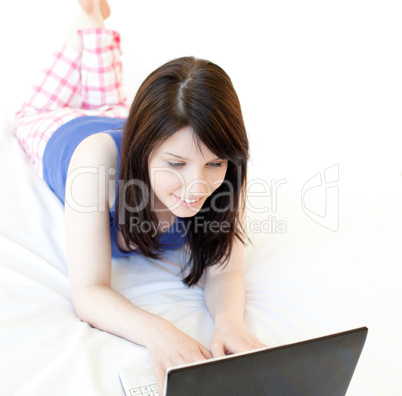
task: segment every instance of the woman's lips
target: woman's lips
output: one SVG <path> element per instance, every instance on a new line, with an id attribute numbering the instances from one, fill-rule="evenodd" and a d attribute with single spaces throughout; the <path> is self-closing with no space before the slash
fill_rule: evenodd
<path id="1" fill-rule="evenodd" d="M 191 203 L 188 203 L 184 201 L 179 197 L 174 194 L 173 194 L 175 198 L 180 204 L 180 205 L 188 208 L 191 207 L 197 207 L 199 204 L 202 198 L 200 198 L 196 201 Z"/>

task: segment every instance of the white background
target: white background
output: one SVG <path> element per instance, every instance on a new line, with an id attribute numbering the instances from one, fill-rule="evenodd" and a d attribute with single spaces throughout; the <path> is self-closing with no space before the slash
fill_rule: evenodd
<path id="1" fill-rule="evenodd" d="M 334 164 L 340 164 L 340 182 L 360 190 L 370 184 L 369 191 L 377 190 L 395 179 L 402 172 L 402 162 L 398 140 L 401 131 L 400 112 L 402 101 L 401 13 L 397 1 L 247 1 L 133 1 L 111 0 L 112 15 L 106 26 L 121 31 L 127 93 L 132 98 L 143 79 L 154 69 L 172 58 L 188 55 L 206 58 L 222 66 L 231 77 L 240 98 L 250 138 L 252 163 L 269 171 L 269 178 L 306 181 L 315 174 Z M 79 10 L 78 2 L 63 0 L 56 1 L 44 0 L 34 1 L 20 0 L 7 3 L 1 14 L 1 92 L 8 123 L 21 100 L 21 95 L 29 88 L 47 56 L 60 42 Z"/>

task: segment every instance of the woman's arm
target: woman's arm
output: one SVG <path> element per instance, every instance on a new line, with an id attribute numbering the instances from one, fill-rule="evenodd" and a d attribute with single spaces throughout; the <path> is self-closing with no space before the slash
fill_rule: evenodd
<path id="1" fill-rule="evenodd" d="M 112 138 L 104 133 L 87 138 L 79 145 L 71 159 L 66 187 L 65 217 L 66 229 L 66 249 L 68 272 L 73 302 L 77 315 L 84 321 L 95 327 L 148 347 L 151 360 L 154 366 L 159 389 L 163 389 L 165 371 L 167 367 L 204 359 L 212 355 L 200 344 L 180 331 L 168 321 L 135 306 L 126 298 L 111 288 L 111 250 L 109 212 L 109 169 L 117 166 L 117 150 Z M 106 166 L 106 178 L 105 182 L 99 180 L 99 166 Z"/>
<path id="2" fill-rule="evenodd" d="M 214 357 L 260 348 L 265 346 L 251 333 L 247 329 L 244 322 L 245 304 L 245 290 L 243 274 L 243 267 L 244 245 L 236 238 L 233 245 L 231 256 L 225 268 L 216 266 L 206 268 L 206 278 L 204 290 L 206 303 L 209 310 L 215 321 L 215 329 L 211 344 L 211 351 Z"/>

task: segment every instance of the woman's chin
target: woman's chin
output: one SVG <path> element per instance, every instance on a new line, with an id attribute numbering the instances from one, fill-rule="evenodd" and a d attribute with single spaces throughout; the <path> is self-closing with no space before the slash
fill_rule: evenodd
<path id="1" fill-rule="evenodd" d="M 195 216 L 199 212 L 201 208 L 194 208 L 188 209 L 179 207 L 172 210 L 171 209 L 172 213 L 178 217 L 185 218 L 187 218 Z"/>

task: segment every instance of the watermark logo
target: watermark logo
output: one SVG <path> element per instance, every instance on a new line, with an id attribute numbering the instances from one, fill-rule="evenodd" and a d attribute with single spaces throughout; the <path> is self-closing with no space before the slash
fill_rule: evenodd
<path id="1" fill-rule="evenodd" d="M 318 224 L 332 231 L 338 231 L 339 227 L 339 188 L 338 184 L 339 180 L 339 164 L 335 164 L 310 178 L 302 187 L 301 196 L 301 203 L 304 213 L 310 218 Z"/>
<path id="2" fill-rule="evenodd" d="M 107 204 L 106 195 L 108 191 L 114 191 L 117 183 L 121 196 L 118 211 L 139 212 L 145 209 L 148 204 L 153 208 L 155 196 L 150 188 L 143 181 L 136 179 L 125 181 L 121 180 L 115 181 L 107 179 L 106 173 L 113 174 L 104 166 L 96 167 L 83 167 L 75 170 L 68 175 L 66 185 L 65 204 L 77 211 L 84 213 L 109 210 Z M 248 181 L 246 188 L 246 206 L 247 214 L 244 225 L 247 232 L 258 233 L 282 234 L 287 232 L 287 222 L 277 216 L 278 206 L 281 206 L 279 190 L 284 189 L 287 184 L 287 180 L 283 178 L 278 180 L 274 179 L 269 181 L 261 178 L 256 178 Z M 332 231 L 339 231 L 339 164 L 335 164 L 318 173 L 312 177 L 301 187 L 301 206 L 303 211 L 308 217 L 321 226 Z M 152 168 L 150 174 L 151 184 L 157 184 L 161 179 L 165 182 L 169 177 L 169 182 L 165 188 L 168 192 L 171 184 L 176 189 L 180 187 L 180 195 L 184 197 L 194 194 L 193 187 L 198 191 L 200 183 L 203 189 L 203 195 L 210 196 L 218 186 L 223 185 L 227 188 L 215 194 L 210 201 L 210 209 L 218 213 L 234 209 L 235 189 L 228 180 L 213 180 L 208 182 L 200 179 L 187 181 L 179 171 L 163 168 Z M 96 181 L 98 195 L 94 194 L 90 205 L 85 205 L 73 195 L 73 186 L 76 179 L 82 176 L 92 178 Z M 142 232 L 156 234 L 159 228 L 152 223 L 143 222 L 139 223 L 137 217 L 130 217 L 130 227 L 138 229 Z M 225 222 L 221 223 L 213 222 L 207 225 L 208 229 L 203 228 L 205 224 L 197 226 L 204 232 L 227 232 L 230 228 Z M 140 201 L 134 208 L 126 203 L 126 193 L 134 188 L 141 192 Z M 180 203 L 172 200 L 167 208 L 172 211 L 178 210 Z M 188 210 L 195 214 L 203 209 L 189 206 Z M 225 198 L 225 203 L 224 207 L 218 207 L 217 203 L 220 198 Z"/>

